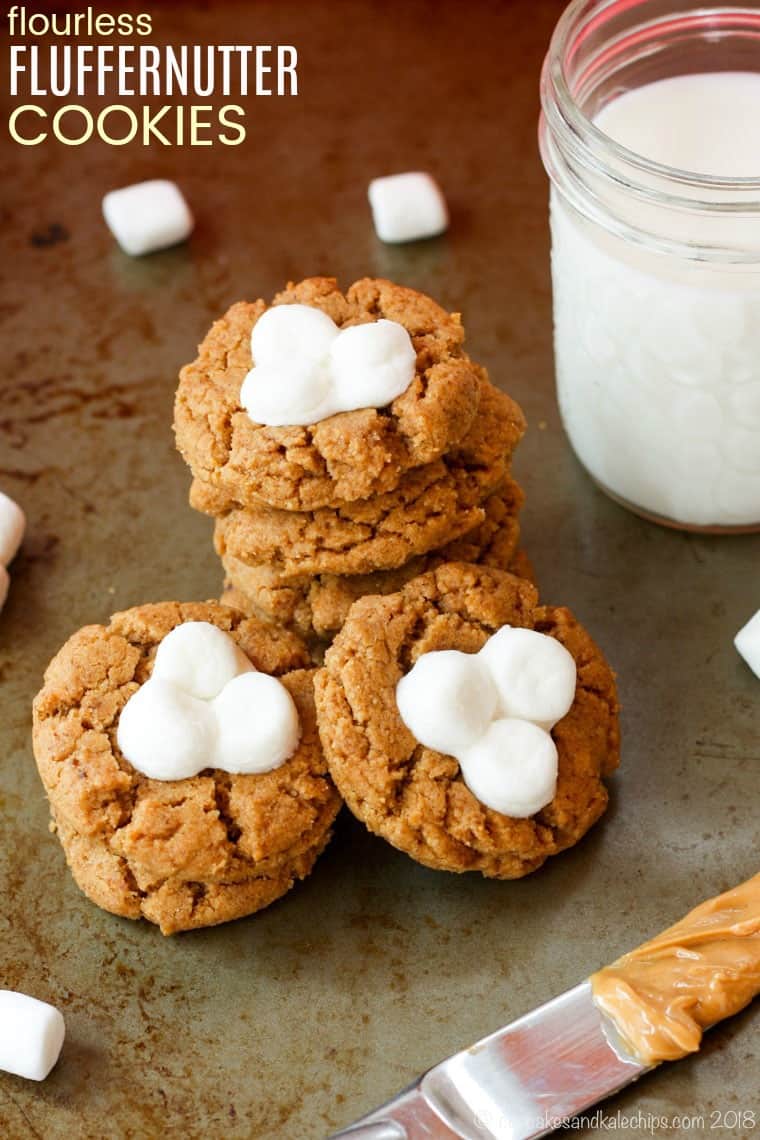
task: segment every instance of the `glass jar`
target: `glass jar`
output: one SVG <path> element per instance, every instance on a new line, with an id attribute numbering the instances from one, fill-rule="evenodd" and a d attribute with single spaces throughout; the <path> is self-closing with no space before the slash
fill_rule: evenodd
<path id="1" fill-rule="evenodd" d="M 726 178 L 697 174 L 651 161 L 614 141 L 593 123 L 598 113 L 621 94 L 664 78 L 709 72 L 760 72 L 760 0 L 746 0 L 741 6 L 701 7 L 685 0 L 576 0 L 565 12 L 554 33 L 542 74 L 541 154 L 551 181 L 552 268 L 558 400 L 565 428 L 580 461 L 605 492 L 643 516 L 684 529 L 713 532 L 760 530 L 760 154 L 757 178 Z"/>

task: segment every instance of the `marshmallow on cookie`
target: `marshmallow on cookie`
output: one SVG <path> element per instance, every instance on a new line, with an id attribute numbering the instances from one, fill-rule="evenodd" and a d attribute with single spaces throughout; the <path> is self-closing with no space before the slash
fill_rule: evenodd
<path id="1" fill-rule="evenodd" d="M 282 304 L 268 309 L 254 325 L 251 337 L 253 367 L 242 382 L 240 402 L 253 422 L 269 426 L 304 426 L 317 423 L 337 413 L 386 406 L 408 389 L 415 375 L 416 355 L 410 336 L 403 326 L 394 321 L 383 319 L 340 329 L 327 314 L 311 306 L 299 304 Z"/>
<path id="2" fill-rule="evenodd" d="M 158 646 L 151 677 L 131 696 L 120 716 L 117 737 L 119 748 L 135 769 L 155 780 L 187 780 L 208 767 L 236 774 L 264 773 L 283 765 L 294 753 L 300 740 L 300 725 L 294 701 L 279 679 L 257 671 L 228 634 L 208 622 L 187 622 L 174 628 Z"/>
<path id="3" fill-rule="evenodd" d="M 558 752 L 549 732 L 569 712 L 575 697 L 577 672 L 574 658 L 556 639 L 533 630 L 505 626 L 492 635 L 477 655 L 454 650 L 435 651 L 422 654 L 398 684 L 395 697 L 403 722 L 422 746 L 457 758 L 465 784 L 480 802 L 500 813 L 515 818 L 529 818 L 551 802 L 557 789 Z"/>

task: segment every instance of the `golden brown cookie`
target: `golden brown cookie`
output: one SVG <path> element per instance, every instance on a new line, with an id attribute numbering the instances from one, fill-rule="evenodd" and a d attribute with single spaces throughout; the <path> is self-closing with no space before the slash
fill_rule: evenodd
<path id="1" fill-rule="evenodd" d="M 237 303 L 214 325 L 199 348 L 198 358 L 181 371 L 175 406 L 175 433 L 178 447 L 196 478 L 215 486 L 244 507 L 263 503 L 289 510 L 313 510 L 392 491 L 407 470 L 432 462 L 462 440 L 476 417 L 483 372 L 463 351 L 464 332 L 458 314 L 449 314 L 427 296 L 381 279 L 361 279 L 342 294 L 333 278 L 311 278 L 289 286 L 274 298 L 272 305 L 299 303 L 321 308 L 342 328 L 386 318 L 405 326 L 417 352 L 416 375 L 408 389 L 389 406 L 337 414 L 309 427 L 268 427 L 254 423 L 240 405 L 240 387 L 252 364 L 250 339 L 253 326 L 268 307 L 264 301 Z"/>
<path id="2" fill-rule="evenodd" d="M 604 811 L 609 797 L 601 778 L 612 773 L 619 761 L 618 705 L 614 677 L 599 649 L 568 609 L 538 605 L 537 590 L 526 581 L 496 569 L 451 562 L 408 583 L 401 591 L 386 597 L 368 596 L 355 603 L 317 675 L 315 686 L 320 734 L 331 773 L 350 810 L 371 830 L 428 867 L 459 872 L 473 869 L 495 878 L 518 878 L 538 868 L 547 858 L 575 844 Z M 569 713 L 551 730 L 559 755 L 559 778 L 555 798 L 542 811 L 527 819 L 510 818 L 484 806 L 466 787 L 455 759 L 420 746 L 400 718 L 396 702 L 396 685 L 421 654 L 447 648 L 475 654 L 496 630 L 507 624 L 540 631 L 561 641 L 577 663 L 577 693 Z"/>
<path id="3" fill-rule="evenodd" d="M 229 585 L 222 597 L 223 602 L 295 630 L 304 637 L 332 638 L 342 626 L 352 604 L 365 595 L 394 593 L 415 577 L 449 561 L 464 561 L 507 569 L 520 576 L 532 578 L 532 568 L 524 552 L 518 549 L 520 531 L 518 513 L 523 501 L 522 491 L 513 479 L 509 478 L 483 503 L 485 519 L 478 527 L 440 549 L 413 559 L 397 569 L 354 575 L 325 574 L 288 579 L 267 565 L 251 566 L 226 553 L 223 562 Z"/>
<path id="4" fill-rule="evenodd" d="M 309 653 L 300 638 L 210 601 L 196 604 L 165 603 L 141 606 L 113 616 L 108 626 L 89 625 L 72 636 L 48 666 L 43 687 L 34 702 L 34 751 L 56 829 L 76 883 L 95 903 L 114 914 L 156 922 L 165 934 L 218 923 L 252 913 L 276 899 L 307 874 L 327 841 L 340 801 L 326 769 L 316 729 Z M 209 622 L 228 633 L 259 670 L 279 677 L 295 701 L 301 724 L 301 740 L 293 757 L 276 770 L 256 775 L 232 775 L 211 768 L 188 780 L 162 781 L 147 778 L 132 767 L 119 750 L 116 738 L 119 714 L 132 694 L 149 678 L 158 645 L 173 628 L 187 621 Z"/>
<path id="5" fill-rule="evenodd" d="M 480 402 L 481 412 L 464 441 L 438 461 L 407 472 L 395 490 L 368 500 L 307 512 L 285 511 L 270 507 L 246 508 L 229 502 L 221 492 L 195 479 L 189 502 L 197 509 L 217 517 L 215 544 L 218 553 L 252 565 L 268 564 L 285 578 L 322 574 L 362 574 L 397 568 L 414 557 L 444 545 L 474 529 L 486 519 L 482 503 L 507 475 L 512 451 L 522 430 L 522 421 L 515 423 L 515 404 L 485 380 Z"/>

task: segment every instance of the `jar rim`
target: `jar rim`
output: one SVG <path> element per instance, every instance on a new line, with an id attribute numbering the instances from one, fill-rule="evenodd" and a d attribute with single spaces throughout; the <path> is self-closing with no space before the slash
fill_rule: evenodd
<path id="1" fill-rule="evenodd" d="M 622 168 L 636 171 L 673 188 L 674 193 L 660 190 L 655 186 L 640 187 L 649 196 L 677 200 L 679 187 L 707 193 L 734 192 L 750 195 L 756 193 L 757 199 L 730 202 L 688 198 L 689 206 L 711 210 L 736 212 L 748 207 L 754 212 L 760 207 L 760 172 L 755 176 L 729 177 L 701 173 L 661 163 L 623 145 L 601 130 L 576 101 L 567 78 L 565 66 L 568 50 L 589 25 L 610 9 L 620 7 L 620 0 L 572 0 L 561 16 L 552 35 L 543 69 L 541 91 L 544 116 L 556 126 L 552 102 L 574 139 L 601 170 L 609 167 L 609 159 L 617 160 Z M 707 7 L 694 3 L 693 15 L 701 20 L 734 17 L 753 17 L 760 38 L 760 3 L 754 7 L 732 4 Z M 670 16 L 649 21 L 646 26 L 653 27 L 673 20 Z M 628 0 L 628 8 L 647 0 Z"/>

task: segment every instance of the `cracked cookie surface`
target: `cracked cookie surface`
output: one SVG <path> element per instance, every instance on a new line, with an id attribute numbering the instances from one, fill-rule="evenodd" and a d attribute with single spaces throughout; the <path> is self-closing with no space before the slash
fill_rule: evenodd
<path id="1" fill-rule="evenodd" d="M 517 878 L 537 869 L 547 858 L 575 844 L 604 812 L 609 797 L 601 777 L 609 775 L 619 763 L 618 706 L 614 675 L 592 639 L 567 608 L 539 605 L 537 591 L 530 583 L 496 569 L 451 562 L 408 583 L 401 591 L 386 597 L 365 597 L 353 605 L 314 682 L 320 733 L 331 773 L 350 810 L 371 830 L 428 867 L 458 872 L 475 870 L 494 878 Z M 559 753 L 559 778 L 554 800 L 528 820 L 508 817 L 482 805 L 464 784 L 456 759 L 420 746 L 402 721 L 396 703 L 396 685 L 421 654 L 447 648 L 475 654 L 490 636 L 505 624 L 538 630 L 559 640 L 574 657 L 578 669 L 576 696 L 570 711 L 551 731 Z"/>
<path id="2" fill-rule="evenodd" d="M 34 702 L 33 744 L 37 764 L 50 804 L 54 824 L 76 883 L 103 909 L 131 918 L 143 917 L 159 925 L 165 934 L 222 922 L 254 912 L 280 896 L 308 873 L 327 841 L 341 801 L 328 774 L 317 734 L 313 698 L 313 673 L 308 652 L 301 639 L 215 602 L 192 604 L 162 603 L 137 607 L 114 615 L 107 626 L 86 626 L 71 637 L 48 666 L 43 687 Z M 172 629 L 186 621 L 210 622 L 230 635 L 259 670 L 279 677 L 295 700 L 301 725 L 301 738 L 295 755 L 277 770 L 257 775 L 234 775 L 210 769 L 188 780 L 154 781 L 137 772 L 121 754 L 116 741 L 119 714 L 130 697 L 150 676 L 157 646 Z"/>
<path id="3" fill-rule="evenodd" d="M 288 579 L 268 565 L 252 566 L 226 553 L 223 562 L 228 581 L 222 602 L 291 628 L 305 637 L 332 638 L 343 625 L 351 605 L 361 597 L 372 594 L 386 595 L 397 591 L 413 578 L 449 561 L 471 562 L 509 570 L 521 577 L 533 578 L 532 568 L 524 552 L 518 549 L 520 531 L 518 515 L 523 501 L 522 491 L 515 481 L 509 478 L 482 503 L 486 518 L 478 527 L 440 549 L 414 558 L 397 569 L 353 575 L 322 574 Z"/>
<path id="4" fill-rule="evenodd" d="M 360 279 L 343 294 L 333 278 L 309 278 L 278 293 L 271 305 L 299 303 L 318 307 L 343 328 L 384 318 L 398 322 L 407 329 L 417 354 L 416 374 L 408 389 L 386 408 L 339 413 L 309 427 L 269 427 L 254 423 L 240 405 L 240 387 L 252 364 L 250 337 L 252 328 L 268 307 L 264 301 L 236 303 L 211 329 L 199 348 L 196 360 L 182 369 L 175 404 L 175 429 L 177 445 L 195 477 L 218 488 L 245 507 L 264 503 L 287 510 L 311 510 L 393 491 L 405 471 L 432 462 L 461 441 L 475 419 L 484 370 L 469 360 L 463 349 L 464 331 L 458 314 L 450 314 L 423 294 L 382 279 Z"/>
<path id="5" fill-rule="evenodd" d="M 270 507 L 246 508 L 231 502 L 221 492 L 195 479 L 189 500 L 196 509 L 216 517 L 215 546 L 221 557 L 231 556 L 250 565 L 268 564 L 284 578 L 321 574 L 359 574 L 398 568 L 414 557 L 444 545 L 476 528 L 486 519 L 482 503 L 506 477 L 513 448 L 523 431 L 523 422 L 516 404 L 487 381 L 482 381 L 481 412 L 463 442 L 441 459 L 406 473 L 395 490 L 368 500 L 307 512 L 285 511 Z"/>

